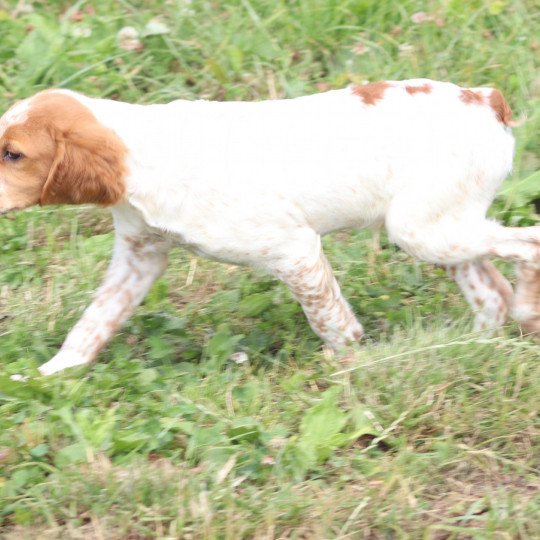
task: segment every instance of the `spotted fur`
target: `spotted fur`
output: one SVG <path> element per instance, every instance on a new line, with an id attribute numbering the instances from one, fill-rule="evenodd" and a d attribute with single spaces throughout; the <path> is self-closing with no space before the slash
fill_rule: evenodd
<path id="1" fill-rule="evenodd" d="M 17 104 L 0 119 L 0 212 L 41 204 L 71 204 L 92 203 L 111 207 L 117 236 L 111 265 L 93 301 L 67 337 L 58 354 L 40 368 L 43 375 L 91 362 L 140 302 L 167 265 L 167 254 L 172 245 L 183 245 L 199 254 L 226 262 L 256 266 L 285 281 L 303 309 L 314 331 L 336 351 L 361 338 L 363 330 L 343 295 L 321 248 L 321 236 L 334 230 L 385 225 L 391 241 L 421 260 L 447 266 L 475 313 L 475 329 L 495 328 L 505 322 L 509 313 L 521 322 L 524 331 L 540 334 L 540 226 L 508 228 L 486 218 L 486 211 L 512 165 L 514 140 L 508 126 L 512 125 L 510 108 L 499 91 L 487 88 L 464 89 L 449 83 L 420 79 L 372 83 L 290 100 L 228 103 L 176 101 L 165 105 L 143 106 L 87 97 L 67 90 L 49 90 Z M 519 263 L 516 297 L 508 283 L 488 260 L 494 256 Z"/>

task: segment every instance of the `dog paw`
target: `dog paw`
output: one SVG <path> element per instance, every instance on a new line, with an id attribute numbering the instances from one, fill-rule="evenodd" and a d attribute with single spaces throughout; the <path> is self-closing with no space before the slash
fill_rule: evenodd
<path id="1" fill-rule="evenodd" d="M 48 376 L 61 371 L 69 367 L 73 367 L 87 363 L 87 360 L 78 353 L 74 351 L 59 351 L 51 360 L 41 365 L 38 369 L 41 374 L 45 376 Z"/>

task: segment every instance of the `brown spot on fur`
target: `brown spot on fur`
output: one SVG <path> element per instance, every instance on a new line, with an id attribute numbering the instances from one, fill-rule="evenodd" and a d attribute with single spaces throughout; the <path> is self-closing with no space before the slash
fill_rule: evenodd
<path id="1" fill-rule="evenodd" d="M 124 239 L 129 246 L 131 247 L 132 251 L 136 254 L 140 254 L 148 244 L 144 237 L 124 235 Z"/>
<path id="2" fill-rule="evenodd" d="M 416 86 L 406 85 L 405 90 L 411 95 L 413 95 L 419 93 L 423 93 L 427 94 L 431 92 L 432 90 L 432 86 L 427 83 L 422 84 L 424 85 Z"/>
<path id="3" fill-rule="evenodd" d="M 118 330 L 119 326 L 119 322 L 116 320 L 110 320 L 106 321 L 105 326 L 108 332 L 111 334 L 115 333 Z"/>
<path id="4" fill-rule="evenodd" d="M 485 303 L 484 299 L 483 299 L 479 297 L 475 297 L 474 301 L 476 305 L 480 308 L 484 307 Z"/>
<path id="5" fill-rule="evenodd" d="M 493 89 L 490 96 L 489 100 L 489 104 L 493 111 L 494 111 L 498 121 L 506 125 L 511 126 L 514 124 L 513 119 L 512 112 L 510 107 L 499 90 Z"/>
<path id="6" fill-rule="evenodd" d="M 460 98 L 463 103 L 468 104 L 484 104 L 484 99 L 483 95 L 470 89 L 462 89 L 460 94 Z"/>
<path id="7" fill-rule="evenodd" d="M 390 83 L 383 81 L 378 82 L 370 83 L 353 87 L 352 91 L 355 95 L 359 96 L 366 105 L 375 105 L 378 101 L 382 100 L 387 89 L 391 87 Z"/>

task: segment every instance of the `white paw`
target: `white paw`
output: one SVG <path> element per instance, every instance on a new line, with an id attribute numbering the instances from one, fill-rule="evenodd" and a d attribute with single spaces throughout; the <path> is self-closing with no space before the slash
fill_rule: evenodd
<path id="1" fill-rule="evenodd" d="M 76 366 L 88 363 L 88 360 L 78 353 L 74 351 L 59 351 L 51 360 L 41 365 L 38 369 L 41 374 L 45 376 L 51 375 L 67 368 Z"/>

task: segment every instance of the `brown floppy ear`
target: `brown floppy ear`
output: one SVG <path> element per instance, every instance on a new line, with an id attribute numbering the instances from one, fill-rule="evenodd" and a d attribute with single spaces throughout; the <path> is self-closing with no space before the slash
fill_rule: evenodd
<path id="1" fill-rule="evenodd" d="M 126 171 L 125 160 L 126 148 L 116 134 L 93 119 L 83 119 L 76 127 L 72 127 L 66 132 L 52 133 L 56 143 L 56 154 L 41 193 L 40 204 L 83 204 L 90 203 L 107 206 L 116 204 L 123 198 L 125 191 L 125 177 Z"/>

